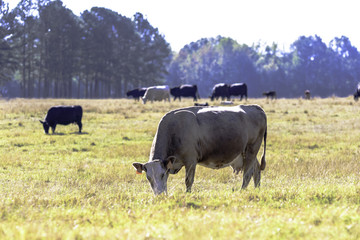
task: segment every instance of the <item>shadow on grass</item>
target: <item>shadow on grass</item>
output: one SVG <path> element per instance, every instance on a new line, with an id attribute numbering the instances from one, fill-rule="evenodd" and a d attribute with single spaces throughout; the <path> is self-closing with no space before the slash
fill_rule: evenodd
<path id="1" fill-rule="evenodd" d="M 80 132 L 82 133 L 76 132 L 74 132 L 67 134 L 59 132 L 61 133 L 57 132 L 54 132 L 56 133 L 48 134 L 49 135 L 53 135 L 57 136 L 55 135 L 59 136 L 70 135 L 86 135 L 90 133 L 87 132 Z"/>
<path id="2" fill-rule="evenodd" d="M 74 132 L 69 134 L 82 135 L 86 135 L 90 133 L 86 132 L 80 132 L 82 133 L 78 132 Z"/>

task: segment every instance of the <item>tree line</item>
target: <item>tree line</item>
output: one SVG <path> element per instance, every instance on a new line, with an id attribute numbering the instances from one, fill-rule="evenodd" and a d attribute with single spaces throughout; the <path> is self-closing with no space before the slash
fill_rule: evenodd
<path id="1" fill-rule="evenodd" d="M 0 85 L 11 82 L 18 83 L 21 97 L 89 98 L 122 97 L 127 88 L 139 85 L 149 85 L 159 83 L 163 80 L 170 60 L 171 50 L 169 45 L 161 34 L 145 19 L 141 13 L 137 13 L 130 19 L 108 9 L 94 7 L 89 11 L 85 11 L 79 16 L 74 15 L 72 11 L 66 8 L 60 0 L 53 1 L 47 0 L 21 0 L 15 9 L 10 11 L 7 4 L 1 0 L 0 49 Z"/>
<path id="2" fill-rule="evenodd" d="M 214 84 L 222 82 L 227 83 L 243 82 L 247 84 L 250 97 L 260 97 L 263 91 L 276 90 L 279 97 L 294 97 L 303 96 L 304 90 L 309 89 L 313 95 L 324 97 L 333 95 L 347 96 L 353 93 L 360 78 L 360 54 L 346 36 L 336 37 L 327 44 L 318 36 L 300 36 L 287 51 L 280 50 L 276 43 L 268 45 L 257 43 L 250 46 L 225 37 L 206 38 L 187 44 L 177 53 L 172 51 L 164 36 L 138 12 L 131 19 L 109 9 L 95 7 L 77 16 L 59 0 L 21 0 L 15 8 L 10 10 L 6 2 L 0 0 L 0 94 L 8 97 L 47 98 L 93 98 L 124 97 L 126 92 L 134 88 L 163 84 L 174 86 L 182 84 L 197 84 L 201 96 L 205 98 L 209 95 Z"/>
<path id="3" fill-rule="evenodd" d="M 347 96 L 354 93 L 357 85 L 360 80 L 360 54 L 347 37 L 343 36 L 334 38 L 327 46 L 320 37 L 315 35 L 307 37 L 301 36 L 292 44 L 288 52 L 281 51 L 276 43 L 263 46 L 259 43 L 249 46 L 245 44 L 240 44 L 232 39 L 221 37 L 200 40 L 187 45 L 175 56 L 170 64 L 167 82 L 175 84 L 188 83 L 196 83 L 200 86 L 201 96 L 208 96 L 214 84 L 222 82 L 226 83 L 245 82 L 248 86 L 250 97 L 260 97 L 264 91 L 276 90 L 278 97 L 298 97 L 303 96 L 305 90 L 310 90 L 313 95 L 322 97 L 333 96 Z"/>

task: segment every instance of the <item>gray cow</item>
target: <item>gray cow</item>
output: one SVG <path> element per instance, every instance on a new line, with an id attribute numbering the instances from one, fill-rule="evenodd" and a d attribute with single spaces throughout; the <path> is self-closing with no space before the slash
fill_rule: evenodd
<path id="1" fill-rule="evenodd" d="M 169 174 L 177 174 L 184 165 L 186 174 L 185 182 L 187 191 L 190 192 L 194 180 L 196 164 L 215 169 L 231 166 L 236 174 L 243 169 L 243 189 L 247 187 L 252 176 L 254 176 L 255 187 L 260 186 L 260 171 L 265 169 L 266 162 L 265 157 L 267 129 L 267 120 L 266 115 L 262 108 L 256 105 L 242 105 L 231 107 L 192 107 L 174 110 L 166 114 L 161 120 L 159 124 L 158 129 L 153 141 L 148 162 L 144 164 L 138 163 L 132 163 L 139 174 L 144 170 L 155 195 L 157 195 L 163 192 L 167 192 L 167 181 Z M 262 142 L 264 138 L 264 150 L 260 165 L 256 157 L 260 149 Z"/>
<path id="2" fill-rule="evenodd" d="M 170 89 L 168 85 L 164 85 L 162 86 L 156 86 L 148 87 L 144 94 L 144 95 L 142 98 L 143 104 L 146 104 L 147 101 L 151 101 L 151 104 L 153 101 L 157 101 L 168 100 L 170 103 Z"/>

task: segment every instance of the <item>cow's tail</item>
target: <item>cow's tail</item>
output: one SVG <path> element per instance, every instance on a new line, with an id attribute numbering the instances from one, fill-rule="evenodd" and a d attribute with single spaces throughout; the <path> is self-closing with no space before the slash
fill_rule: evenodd
<path id="1" fill-rule="evenodd" d="M 261 161 L 260 169 L 263 170 L 265 169 L 266 165 L 265 155 L 266 151 L 266 145 L 267 131 L 267 127 L 265 128 L 264 139 L 264 148 L 263 155 Z"/>

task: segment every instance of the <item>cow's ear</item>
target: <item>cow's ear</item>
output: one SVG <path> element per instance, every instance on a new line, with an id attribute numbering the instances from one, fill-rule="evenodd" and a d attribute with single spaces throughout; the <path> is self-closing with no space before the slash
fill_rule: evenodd
<path id="1" fill-rule="evenodd" d="M 144 169 L 144 168 L 143 164 L 139 163 L 136 162 L 136 163 L 131 164 L 133 165 L 133 166 L 136 170 L 138 174 L 141 174 Z"/>
<path id="2" fill-rule="evenodd" d="M 176 157 L 174 156 L 170 156 L 164 161 L 164 165 L 166 169 L 168 169 L 172 168 L 174 163 L 176 159 Z"/>
<path id="3" fill-rule="evenodd" d="M 43 124 L 45 123 L 41 120 L 39 120 L 41 124 Z"/>

